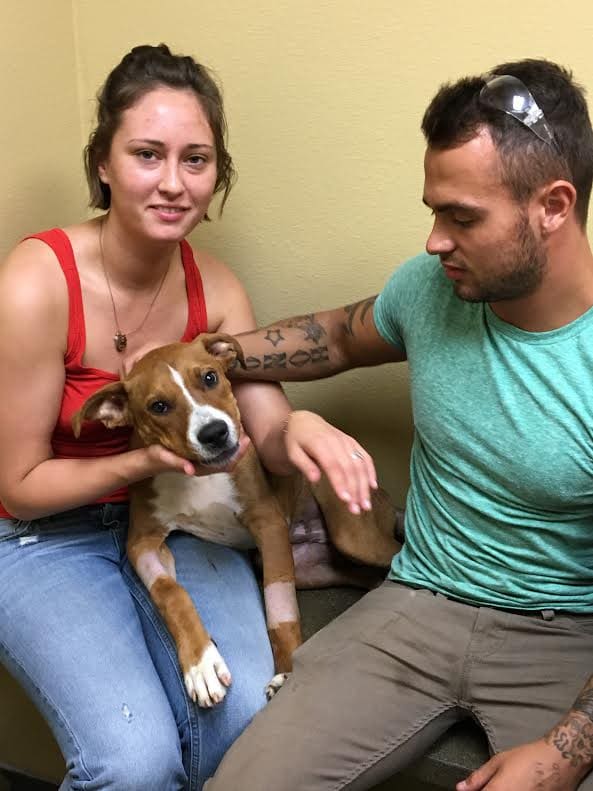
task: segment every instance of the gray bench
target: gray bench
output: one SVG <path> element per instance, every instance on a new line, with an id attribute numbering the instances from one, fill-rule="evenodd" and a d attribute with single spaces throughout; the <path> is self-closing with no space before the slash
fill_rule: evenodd
<path id="1" fill-rule="evenodd" d="M 47 726 L 30 701 L 6 672 L 0 668 L 0 791 L 39 791 L 55 789 L 64 773 L 64 764 L 58 748 Z M 376 791 L 435 791 L 439 789 L 454 789 L 455 783 L 485 760 L 487 753 L 485 738 L 475 725 L 469 722 L 456 725 L 428 751 L 426 755 L 400 775 L 383 783 Z M 355 602 L 362 592 L 351 588 L 329 588 L 322 590 L 299 591 L 299 599 L 302 613 L 304 637 L 308 637 Z M 36 784 L 31 780 L 23 781 L 22 776 L 48 782 Z M 19 775 L 13 775 L 1 770 L 15 770 Z"/>

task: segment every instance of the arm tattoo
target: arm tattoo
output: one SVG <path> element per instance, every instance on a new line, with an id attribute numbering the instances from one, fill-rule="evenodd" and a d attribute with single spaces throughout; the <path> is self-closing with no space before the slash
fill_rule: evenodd
<path id="1" fill-rule="evenodd" d="M 289 357 L 284 353 L 276 353 L 269 355 L 264 355 L 263 362 L 264 369 L 279 368 L 286 368 L 289 366 L 300 368 L 308 364 L 314 364 L 329 361 L 328 348 L 324 346 L 305 350 L 301 349 L 294 353 Z M 248 358 L 248 368 L 250 367 L 249 363 L 251 360 L 257 361 L 257 365 L 251 365 L 251 368 L 259 367 L 260 362 L 258 358 Z"/>
<path id="2" fill-rule="evenodd" d="M 300 349 L 289 357 L 289 365 L 296 367 L 302 367 L 310 363 L 329 362 L 329 356 L 327 346 L 317 347 L 308 350 Z"/>
<path id="3" fill-rule="evenodd" d="M 265 339 L 269 341 L 275 346 L 282 340 L 285 340 L 281 333 L 281 328 L 295 328 L 301 330 L 304 334 L 304 340 L 310 340 L 316 343 L 327 333 L 323 327 L 317 320 L 315 314 L 310 314 L 278 322 L 272 327 L 268 329 Z"/>
<path id="4" fill-rule="evenodd" d="M 248 356 L 245 361 L 246 370 L 304 368 L 308 366 L 322 365 L 330 362 L 329 347 L 319 342 L 327 335 L 327 331 L 318 319 L 316 314 L 312 313 L 276 322 L 266 328 L 262 337 L 276 349 L 287 343 L 291 346 L 291 340 L 283 330 L 290 329 L 300 330 L 303 334 L 304 346 L 295 351 L 285 352 L 279 351 L 261 356 Z M 357 319 L 363 326 L 367 316 L 374 304 L 376 296 L 345 307 L 346 319 L 343 326 L 348 335 L 354 336 L 354 324 Z M 313 346 L 307 346 L 306 342 L 313 342 Z"/>
<path id="5" fill-rule="evenodd" d="M 275 347 L 283 340 L 285 340 L 281 333 L 280 329 L 271 329 L 266 332 L 265 339 L 267 340 Z"/>
<path id="6" fill-rule="evenodd" d="M 302 368 L 307 365 L 329 362 L 329 355 L 327 346 L 320 346 L 309 349 L 299 349 L 287 358 L 286 353 L 277 353 L 266 355 L 262 358 L 255 356 L 248 356 L 245 360 L 245 370 L 252 371 L 259 369 L 276 369 L 281 368 L 285 369 L 289 367 Z M 232 365 L 233 368 L 238 366 Z"/>
<path id="7" fill-rule="evenodd" d="M 248 356 L 245 360 L 245 370 L 254 370 L 261 367 L 261 361 L 259 357 L 253 356 Z"/>
<path id="8" fill-rule="evenodd" d="M 564 759 L 568 760 L 573 767 L 589 766 L 593 761 L 593 677 L 591 677 L 575 701 L 570 711 L 564 719 L 550 731 L 546 737 L 547 741 L 558 749 Z"/>
<path id="9" fill-rule="evenodd" d="M 572 709 L 585 715 L 592 724 L 593 722 L 593 676 L 574 702 Z"/>
<path id="10" fill-rule="evenodd" d="M 274 348 L 282 346 L 288 340 L 284 329 L 298 329 L 304 334 L 303 341 L 311 341 L 315 345 L 310 347 L 306 345 L 289 354 L 279 351 L 261 356 L 248 356 L 245 361 L 245 370 L 268 369 L 302 368 L 308 365 L 312 365 L 329 362 L 329 354 L 327 345 L 319 345 L 319 340 L 328 334 L 314 313 L 277 322 L 266 328 L 263 339 L 271 344 Z"/>
<path id="11" fill-rule="evenodd" d="M 377 297 L 374 296 L 360 302 L 345 306 L 344 310 L 347 315 L 345 326 L 346 331 L 349 335 L 354 336 L 354 323 L 357 316 L 359 316 L 360 323 L 364 324 L 368 311 L 372 308 Z"/>
<path id="12" fill-rule="evenodd" d="M 282 353 L 275 353 L 270 355 L 264 355 L 263 361 L 263 365 L 264 369 L 275 368 L 286 368 L 286 354 Z"/>

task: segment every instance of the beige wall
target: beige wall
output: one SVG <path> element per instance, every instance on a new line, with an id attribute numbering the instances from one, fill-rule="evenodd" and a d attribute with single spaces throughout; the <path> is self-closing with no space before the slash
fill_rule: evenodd
<path id="1" fill-rule="evenodd" d="M 193 241 L 215 251 L 235 268 L 250 290 L 261 323 L 289 314 L 342 304 L 378 292 L 391 269 L 406 257 L 422 249 L 430 220 L 421 204 L 423 143 L 418 129 L 423 110 L 439 83 L 511 58 L 544 56 L 571 66 L 583 84 L 593 91 L 593 62 L 590 57 L 593 15 L 586 0 L 576 0 L 565 9 L 550 0 L 477 4 L 471 0 L 398 2 L 391 0 L 259 0 L 201 3 L 194 0 L 92 0 L 21 0 L 19 7 L 2 0 L 0 81 L 4 112 L 1 155 L 5 184 L 0 205 L 2 251 L 27 230 L 65 222 L 84 211 L 79 162 L 83 136 L 88 132 L 96 89 L 108 71 L 133 44 L 165 41 L 178 51 L 187 51 L 215 69 L 224 84 L 230 127 L 230 144 L 241 177 L 222 219 L 198 230 Z M 383 482 L 400 502 L 406 490 L 411 421 L 404 365 L 352 373 L 331 380 L 289 388 L 296 403 L 313 408 L 357 434 L 376 457 Z"/>
<path id="2" fill-rule="evenodd" d="M 47 226 L 71 222 L 79 217 L 85 201 L 80 170 L 81 127 L 73 39 L 72 0 L 21 0 L 17 3 L 0 0 L 0 87 L 1 109 L 0 136 L 0 171 L 2 178 L 2 189 L 0 195 L 0 255 L 4 254 L 22 235 L 39 230 Z"/>

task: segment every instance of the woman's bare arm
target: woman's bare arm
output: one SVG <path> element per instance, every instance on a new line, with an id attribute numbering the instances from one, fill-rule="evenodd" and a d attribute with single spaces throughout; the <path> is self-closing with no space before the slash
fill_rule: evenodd
<path id="1" fill-rule="evenodd" d="M 2 398 L 0 402 L 0 498 L 5 508 L 16 518 L 31 519 L 90 503 L 121 486 L 149 476 L 163 469 L 179 469 L 191 474 L 192 465 L 159 447 L 131 451 L 106 458 L 59 460 L 53 457 L 51 438 L 59 413 L 64 387 L 64 356 L 67 333 L 68 299 L 65 281 L 52 251 L 42 241 L 30 240 L 19 245 L 0 268 L 0 358 L 2 362 Z"/>

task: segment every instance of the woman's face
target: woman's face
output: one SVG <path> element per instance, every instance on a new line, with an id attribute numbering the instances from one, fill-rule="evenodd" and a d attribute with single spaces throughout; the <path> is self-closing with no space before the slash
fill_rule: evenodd
<path id="1" fill-rule="evenodd" d="M 108 157 L 99 167 L 99 178 L 111 189 L 111 213 L 116 216 L 120 225 L 131 233 L 155 240 L 176 242 L 183 238 L 202 220 L 208 209 L 213 194 L 217 176 L 216 152 L 213 134 L 200 102 L 191 91 L 160 86 L 146 94 L 122 114 L 121 122 L 113 137 Z"/>

